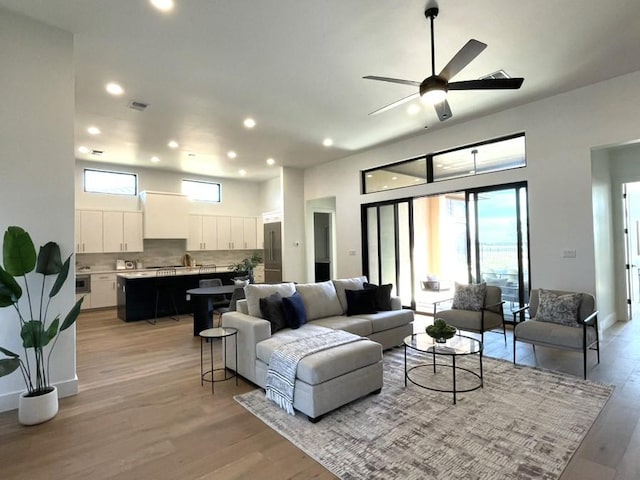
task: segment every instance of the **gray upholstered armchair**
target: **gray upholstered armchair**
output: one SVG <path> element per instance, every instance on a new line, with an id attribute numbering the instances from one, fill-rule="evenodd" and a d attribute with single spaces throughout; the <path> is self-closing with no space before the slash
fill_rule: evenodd
<path id="1" fill-rule="evenodd" d="M 600 362 L 598 323 L 594 297 L 590 294 L 555 290 L 532 289 L 529 305 L 514 311 L 514 325 L 519 315 L 528 309 L 530 318 L 515 325 L 514 332 L 514 343 L 513 360 L 516 364 L 516 342 L 522 342 L 532 344 L 535 352 L 535 345 L 579 351 L 583 352 L 583 370 L 585 380 L 587 376 L 587 351 L 591 349 L 597 351 L 597 362 Z"/>
<path id="2" fill-rule="evenodd" d="M 451 325 L 459 329 L 481 334 L 481 339 L 484 343 L 484 332 L 501 328 L 506 342 L 506 333 L 504 321 L 502 294 L 500 287 L 485 284 L 461 285 L 456 283 L 451 309 L 447 310 L 437 311 L 440 304 L 451 299 L 434 302 L 434 318 L 441 318 Z"/>

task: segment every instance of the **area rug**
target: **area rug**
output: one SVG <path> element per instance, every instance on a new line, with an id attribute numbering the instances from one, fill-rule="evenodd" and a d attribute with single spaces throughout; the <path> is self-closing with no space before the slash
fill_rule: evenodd
<path id="1" fill-rule="evenodd" d="M 555 479 L 559 477 L 609 398 L 613 390 L 611 386 L 539 369 L 515 365 L 506 361 L 484 357 L 484 388 L 458 395 L 457 405 L 453 405 L 451 394 L 430 391 L 411 384 L 404 388 L 404 350 L 398 348 L 384 354 L 384 386 L 380 394 L 367 396 L 328 414 L 314 425 L 303 414 L 289 415 L 266 399 L 263 391 L 257 390 L 235 397 L 236 401 L 341 479 L 407 479 L 472 480 Z M 408 352 L 410 367 L 424 360 Z M 467 359 L 469 369 L 477 369 L 477 357 Z"/>

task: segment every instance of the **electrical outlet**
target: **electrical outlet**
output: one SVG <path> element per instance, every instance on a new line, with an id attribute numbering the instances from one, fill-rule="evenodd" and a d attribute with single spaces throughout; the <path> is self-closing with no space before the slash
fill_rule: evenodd
<path id="1" fill-rule="evenodd" d="M 576 258 L 576 250 L 574 249 L 564 249 L 562 253 L 562 257 L 565 258 Z"/>
<path id="2" fill-rule="evenodd" d="M 356 250 L 349 250 L 348 252 L 349 256 L 356 256 Z"/>

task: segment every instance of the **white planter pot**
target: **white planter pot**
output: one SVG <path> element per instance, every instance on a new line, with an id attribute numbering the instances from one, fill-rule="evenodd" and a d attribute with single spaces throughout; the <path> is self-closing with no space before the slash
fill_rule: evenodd
<path id="1" fill-rule="evenodd" d="M 54 386 L 52 391 L 43 395 L 32 397 L 27 397 L 27 392 L 20 394 L 18 417 L 20 423 L 24 425 L 36 425 L 47 421 L 55 417 L 59 409 L 57 388 Z"/>

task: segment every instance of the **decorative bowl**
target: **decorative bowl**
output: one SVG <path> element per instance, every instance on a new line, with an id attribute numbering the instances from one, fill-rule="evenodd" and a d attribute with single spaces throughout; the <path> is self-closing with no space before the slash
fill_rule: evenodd
<path id="1" fill-rule="evenodd" d="M 449 339 L 453 337 L 457 331 L 455 327 L 448 325 L 443 319 L 437 318 L 432 325 L 427 326 L 425 330 L 428 335 L 433 338 L 438 343 L 445 343 Z"/>

